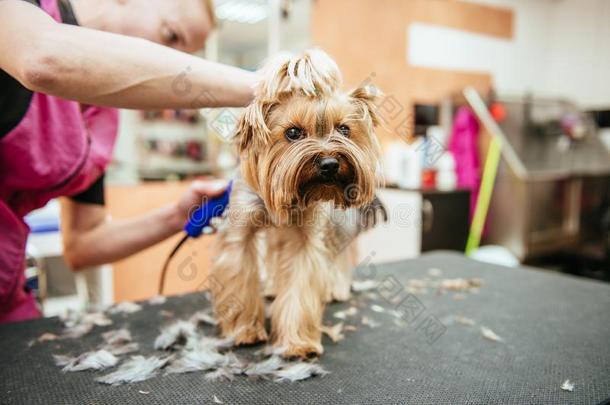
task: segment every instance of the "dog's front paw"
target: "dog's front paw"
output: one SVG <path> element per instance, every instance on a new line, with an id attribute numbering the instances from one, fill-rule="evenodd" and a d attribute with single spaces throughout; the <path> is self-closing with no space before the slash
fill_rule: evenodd
<path id="1" fill-rule="evenodd" d="M 321 343 L 317 342 L 307 342 L 309 343 L 293 344 L 287 344 L 282 346 L 278 348 L 278 350 L 284 358 L 288 359 L 297 358 L 306 359 L 319 356 L 323 353 L 323 347 Z"/>
<path id="2" fill-rule="evenodd" d="M 264 326 L 259 323 L 256 324 L 242 327 L 237 329 L 234 335 L 235 341 L 235 345 L 250 345 L 258 343 L 266 342 L 268 340 L 268 336 Z"/>

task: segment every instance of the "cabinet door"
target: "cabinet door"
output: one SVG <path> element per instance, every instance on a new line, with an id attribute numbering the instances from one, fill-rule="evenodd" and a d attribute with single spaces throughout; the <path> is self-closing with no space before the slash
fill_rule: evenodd
<path id="1" fill-rule="evenodd" d="M 364 233 L 359 237 L 358 244 L 359 249 L 358 263 L 382 263 L 410 259 L 418 256 L 420 251 L 421 219 L 421 194 L 417 191 L 409 191 L 394 189 L 379 189 L 376 193 L 384 205 L 388 214 L 388 222 L 380 223 L 375 228 Z"/>
<path id="2" fill-rule="evenodd" d="M 464 251 L 467 239 L 469 228 L 469 215 L 470 195 L 470 191 L 454 191 L 450 192 L 423 192 L 422 197 L 422 252 L 433 250 L 449 250 Z"/>

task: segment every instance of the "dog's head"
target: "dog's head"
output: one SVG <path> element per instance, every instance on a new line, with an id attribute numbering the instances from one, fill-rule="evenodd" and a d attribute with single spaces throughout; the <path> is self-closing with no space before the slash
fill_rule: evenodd
<path id="1" fill-rule="evenodd" d="M 341 76 L 336 64 L 328 55 L 319 50 L 310 50 L 299 56 L 282 56 L 263 67 L 263 78 L 257 87 L 255 99 L 245 110 L 238 123 L 236 139 L 241 158 L 241 170 L 246 181 L 263 199 L 268 210 L 276 215 L 294 208 L 304 209 L 320 201 L 333 201 L 337 207 L 358 207 L 371 201 L 374 197 L 379 148 L 374 128 L 378 123 L 375 107 L 377 92 L 374 88 L 358 88 L 348 93 L 340 91 Z"/>

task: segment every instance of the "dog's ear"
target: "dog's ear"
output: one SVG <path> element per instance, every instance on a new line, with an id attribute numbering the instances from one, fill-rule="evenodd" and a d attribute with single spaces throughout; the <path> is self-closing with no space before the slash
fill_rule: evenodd
<path id="1" fill-rule="evenodd" d="M 367 86 L 357 88 L 351 91 L 349 95 L 360 108 L 365 120 L 369 119 L 373 127 L 376 127 L 381 123 L 378 109 L 378 105 L 382 97 L 382 93 L 377 87 L 370 85 Z"/>
<path id="2" fill-rule="evenodd" d="M 255 101 L 246 107 L 239 119 L 236 127 L 236 131 L 234 141 L 240 154 L 269 140 L 270 135 L 270 131 L 266 123 L 266 120 L 270 110 L 270 104 Z"/>

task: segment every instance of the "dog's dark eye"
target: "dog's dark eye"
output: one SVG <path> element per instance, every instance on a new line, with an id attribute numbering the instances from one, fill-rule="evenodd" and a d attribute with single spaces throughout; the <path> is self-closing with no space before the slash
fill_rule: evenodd
<path id="1" fill-rule="evenodd" d="M 291 127 L 285 131 L 285 135 L 288 140 L 293 141 L 299 140 L 299 139 L 303 137 L 305 131 L 301 128 L 295 127 Z"/>
<path id="2" fill-rule="evenodd" d="M 337 127 L 337 131 L 344 136 L 348 137 L 350 133 L 350 129 L 349 126 L 345 125 L 340 125 Z"/>

